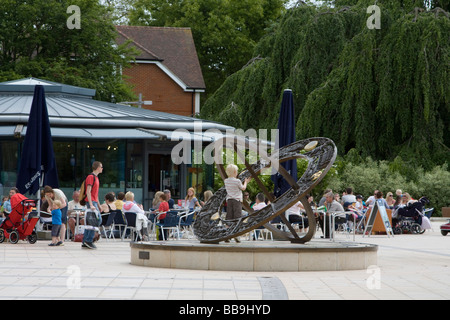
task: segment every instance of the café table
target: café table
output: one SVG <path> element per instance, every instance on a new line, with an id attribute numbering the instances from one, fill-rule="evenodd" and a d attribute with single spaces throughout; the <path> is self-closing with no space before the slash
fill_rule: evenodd
<path id="1" fill-rule="evenodd" d="M 76 218 L 75 233 L 75 234 L 77 233 L 79 228 L 80 216 L 83 217 L 84 215 L 84 209 L 76 209 L 78 208 L 71 210 L 68 213 L 69 218 Z M 69 228 L 67 228 L 67 237 L 69 237 Z"/>

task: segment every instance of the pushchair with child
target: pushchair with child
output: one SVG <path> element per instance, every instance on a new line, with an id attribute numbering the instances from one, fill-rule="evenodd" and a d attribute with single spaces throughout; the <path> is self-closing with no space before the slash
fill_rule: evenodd
<path id="1" fill-rule="evenodd" d="M 429 201 L 426 197 L 422 197 L 418 202 L 411 203 L 404 207 L 401 207 L 397 209 L 393 216 L 393 222 L 395 221 L 393 230 L 394 234 L 410 233 L 417 234 L 421 234 L 425 232 L 425 228 L 422 229 L 423 219 L 428 219 L 423 215 L 424 207 Z"/>
<path id="2" fill-rule="evenodd" d="M 37 212 L 32 209 L 36 207 L 36 201 L 27 198 L 21 194 L 17 193 L 11 197 L 11 205 L 12 209 L 11 212 L 0 225 L 0 244 L 6 240 L 4 239 L 9 239 L 11 243 L 16 244 L 19 240 L 23 240 L 27 239 L 29 243 L 34 244 L 37 240 L 37 234 L 34 229 L 38 220 L 39 220 Z"/>

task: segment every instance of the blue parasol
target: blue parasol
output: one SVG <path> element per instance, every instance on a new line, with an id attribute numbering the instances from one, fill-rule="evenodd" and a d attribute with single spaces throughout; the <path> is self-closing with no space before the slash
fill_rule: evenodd
<path id="1" fill-rule="evenodd" d="M 293 97 L 292 89 L 285 89 L 283 95 L 278 124 L 278 144 L 275 148 L 280 148 L 295 142 L 295 121 Z M 271 178 L 274 183 L 274 194 L 277 198 L 280 196 L 292 186 L 284 179 L 280 173 L 275 173 Z M 293 178 L 297 182 L 297 168 L 296 159 L 284 162 L 281 164 Z"/>
<path id="2" fill-rule="evenodd" d="M 43 185 L 48 185 L 54 188 L 59 188 L 56 164 L 54 153 L 47 108 L 44 87 L 36 84 L 27 127 L 26 136 L 24 141 L 22 154 L 21 156 L 16 186 L 23 195 L 27 192 L 31 194 L 36 194 Z"/>

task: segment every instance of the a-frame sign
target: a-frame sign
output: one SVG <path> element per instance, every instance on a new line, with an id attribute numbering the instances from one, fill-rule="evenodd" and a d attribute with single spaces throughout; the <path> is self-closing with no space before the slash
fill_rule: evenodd
<path id="1" fill-rule="evenodd" d="M 367 234 L 369 236 L 370 236 L 377 214 L 379 213 L 386 231 L 386 233 L 388 237 L 392 236 L 393 237 L 394 236 L 392 227 L 385 207 L 382 200 L 381 199 L 377 199 L 379 200 L 376 200 L 368 219 L 367 219 L 364 232 L 363 237 Z"/>

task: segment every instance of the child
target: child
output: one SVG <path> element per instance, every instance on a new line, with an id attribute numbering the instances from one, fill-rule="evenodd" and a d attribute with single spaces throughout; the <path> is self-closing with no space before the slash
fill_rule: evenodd
<path id="1" fill-rule="evenodd" d="M 51 214 L 52 216 L 52 242 L 48 245 L 51 246 L 58 246 L 63 245 L 63 242 L 61 241 L 59 236 L 62 222 L 62 213 L 60 208 L 61 206 L 61 201 L 57 200 L 54 200 L 53 202 Z"/>
<path id="2" fill-rule="evenodd" d="M 158 219 L 161 223 L 166 217 L 166 215 L 169 210 L 169 205 L 167 201 L 166 200 L 166 195 L 163 193 L 161 193 L 159 199 L 160 203 L 157 212 L 161 214 L 158 217 Z M 162 237 L 161 229 L 159 229 L 159 235 L 158 240 L 163 240 L 163 235 Z M 164 239 L 167 239 L 168 235 L 168 232 L 166 228 L 164 231 Z"/>
<path id="3" fill-rule="evenodd" d="M 228 178 L 224 181 L 227 194 L 226 200 L 227 202 L 227 211 L 226 218 L 227 220 L 236 219 L 240 218 L 242 214 L 242 205 L 243 197 L 242 192 L 246 189 L 247 185 L 251 178 L 250 177 L 245 179 L 244 184 L 237 178 L 238 171 L 238 167 L 233 164 L 227 165 L 226 171 Z M 238 238 L 234 239 L 238 243 L 240 242 Z M 228 240 L 225 242 L 229 242 Z"/>
<path id="4" fill-rule="evenodd" d="M 163 192 L 163 194 L 161 194 L 159 200 L 160 202 L 158 210 L 159 213 L 163 213 L 159 216 L 159 220 L 164 220 L 164 219 L 166 216 L 167 211 L 169 211 L 169 205 L 167 201 L 166 200 L 166 196 Z"/>

